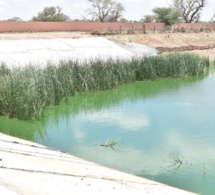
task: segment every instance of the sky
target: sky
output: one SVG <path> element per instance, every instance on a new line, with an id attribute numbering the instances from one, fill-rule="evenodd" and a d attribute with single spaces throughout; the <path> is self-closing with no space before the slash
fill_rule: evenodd
<path id="1" fill-rule="evenodd" d="M 27 21 L 32 19 L 32 17 L 37 15 L 38 12 L 42 11 L 44 7 L 51 6 L 59 6 L 62 8 L 62 12 L 67 15 L 72 19 L 81 19 L 86 15 L 85 10 L 90 7 L 88 0 L 0 0 L 0 20 L 6 20 L 10 18 L 16 17 L 20 17 L 22 19 Z M 152 10 L 156 7 L 166 7 L 171 5 L 172 0 L 115 0 L 115 1 L 123 4 L 125 8 L 124 17 L 129 20 L 140 20 L 144 15 L 153 14 Z M 207 6 L 203 9 L 201 20 L 204 21 L 209 21 L 212 17 L 215 12 L 215 0 L 207 0 Z"/>

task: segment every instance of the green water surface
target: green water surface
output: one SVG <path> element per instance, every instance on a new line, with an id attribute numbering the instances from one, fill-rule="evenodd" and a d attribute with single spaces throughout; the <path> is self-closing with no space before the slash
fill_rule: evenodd
<path id="1" fill-rule="evenodd" d="M 124 85 L 110 91 L 97 92 L 80 94 L 70 98 L 69 103 L 53 107 L 44 113 L 44 117 L 39 121 L 20 121 L 16 119 L 9 119 L 5 117 L 0 117 L 0 130 L 5 133 L 52 147 L 100 164 L 123 171 L 154 180 L 191 191 L 207 195 L 215 195 L 215 146 L 215 77 L 212 75 L 204 78 L 172 79 L 164 79 L 156 81 L 136 82 L 136 83 Z M 106 143 L 110 140 L 118 140 L 114 148 L 105 147 L 99 146 Z"/>

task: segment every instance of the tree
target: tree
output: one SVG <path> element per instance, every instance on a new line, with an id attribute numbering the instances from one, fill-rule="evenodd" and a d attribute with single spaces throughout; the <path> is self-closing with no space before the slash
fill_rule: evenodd
<path id="1" fill-rule="evenodd" d="M 167 25 L 171 26 L 175 24 L 180 21 L 181 13 L 178 11 L 172 8 L 160 7 L 161 8 L 157 8 L 153 9 L 153 11 L 155 15 L 156 22 L 162 22 L 166 24 Z"/>
<path id="2" fill-rule="evenodd" d="M 122 4 L 121 3 L 117 3 L 112 0 L 88 0 L 91 4 L 91 8 L 87 10 L 86 11 L 87 14 L 91 16 L 92 19 L 91 20 L 95 21 L 97 20 L 101 22 L 115 22 L 119 20 L 122 16 L 123 11 L 124 13 L 124 8 Z"/>
<path id="3" fill-rule="evenodd" d="M 122 18 L 118 21 L 124 23 L 129 21 L 125 18 Z"/>
<path id="4" fill-rule="evenodd" d="M 215 14 L 214 14 L 211 19 L 211 22 L 215 23 Z"/>
<path id="5" fill-rule="evenodd" d="M 143 23 L 152 23 L 154 21 L 155 17 L 154 15 L 145 15 L 142 20 Z"/>
<path id="6" fill-rule="evenodd" d="M 66 15 L 62 13 L 62 8 L 61 8 L 58 6 L 55 7 L 53 6 L 49 7 L 45 7 L 42 12 L 39 12 L 38 15 L 32 18 L 33 21 L 68 21 L 69 19 L 70 18 Z"/>
<path id="7" fill-rule="evenodd" d="M 183 18 L 186 23 L 198 22 L 200 18 L 202 9 L 206 6 L 206 0 L 173 0 L 173 4 L 176 9 L 181 12 Z"/>
<path id="8" fill-rule="evenodd" d="M 14 17 L 9 19 L 6 21 L 19 22 L 24 21 L 19 17 Z"/>

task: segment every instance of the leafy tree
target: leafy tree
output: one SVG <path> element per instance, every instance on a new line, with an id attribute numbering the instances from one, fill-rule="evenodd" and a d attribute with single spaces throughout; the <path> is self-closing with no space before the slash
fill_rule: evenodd
<path id="1" fill-rule="evenodd" d="M 45 7 L 42 12 L 39 12 L 38 15 L 33 17 L 32 20 L 35 21 L 68 21 L 69 19 L 70 18 L 66 15 L 62 13 L 62 8 L 61 8 L 58 6 L 55 7 L 53 6 L 49 7 Z"/>
<path id="2" fill-rule="evenodd" d="M 143 23 L 152 23 L 154 21 L 155 17 L 154 15 L 145 15 L 142 20 Z"/>
<path id="3" fill-rule="evenodd" d="M 153 11 L 155 15 L 156 22 L 162 22 L 166 24 L 167 25 L 171 26 L 180 21 L 181 13 L 178 11 L 172 8 L 160 7 L 161 8 L 157 8 L 153 9 Z"/>
<path id="4" fill-rule="evenodd" d="M 93 21 L 108 22 L 113 22 L 118 21 L 122 16 L 123 11 L 124 13 L 124 8 L 122 4 L 120 3 L 116 3 L 115 1 L 111 0 L 88 0 L 91 4 L 91 8 L 87 10 L 86 11 L 87 15 L 90 15 L 92 19 L 89 20 Z"/>
<path id="5" fill-rule="evenodd" d="M 24 21 L 19 17 L 14 17 L 9 19 L 6 21 L 19 22 Z"/>
<path id="6" fill-rule="evenodd" d="M 121 18 L 119 21 L 119 22 L 123 22 L 124 23 L 129 21 L 125 18 Z"/>
<path id="7" fill-rule="evenodd" d="M 201 14 L 202 9 L 206 6 L 206 0 L 173 0 L 173 4 L 176 9 L 181 12 L 183 18 L 186 23 L 197 22 L 199 21 Z"/>

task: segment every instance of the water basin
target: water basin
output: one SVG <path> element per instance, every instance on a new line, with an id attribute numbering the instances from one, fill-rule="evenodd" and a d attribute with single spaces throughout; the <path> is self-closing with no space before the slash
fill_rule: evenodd
<path id="1" fill-rule="evenodd" d="M 173 79 L 163 79 L 155 81 L 138 82 L 131 84 L 124 85 L 110 91 L 106 91 L 80 94 L 70 98 L 69 103 L 53 107 L 44 113 L 44 117 L 39 121 L 20 121 L 16 119 L 9 119 L 5 117 L 0 117 L 0 131 L 18 137 L 26 139 L 61 150 L 65 151 L 82 158 L 113 168 L 181 188 L 187 190 L 207 195 L 214 195 L 215 187 L 213 182 L 215 178 L 215 143 L 214 141 L 215 133 L 214 129 L 215 125 L 214 115 L 215 117 L 215 78 L 212 74 L 207 77 L 201 78 Z M 113 141 L 116 143 L 113 147 L 102 147 L 104 146 Z"/>

